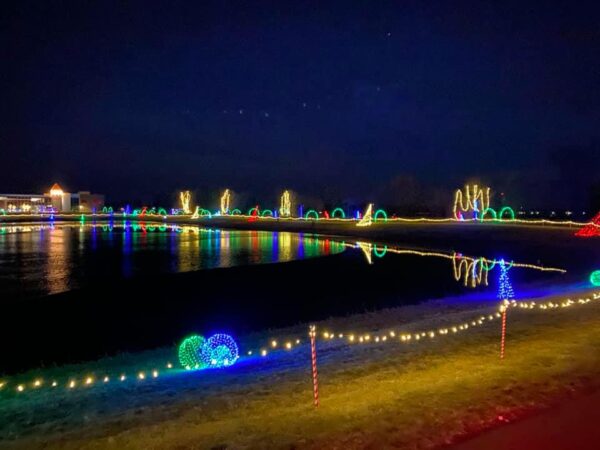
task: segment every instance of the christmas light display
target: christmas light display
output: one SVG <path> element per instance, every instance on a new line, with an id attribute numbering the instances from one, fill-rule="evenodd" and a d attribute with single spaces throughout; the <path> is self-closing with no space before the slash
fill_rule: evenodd
<path id="1" fill-rule="evenodd" d="M 311 209 L 306 212 L 305 217 L 306 220 L 311 219 L 318 220 L 319 218 L 318 212 L 312 209 Z"/>
<path id="2" fill-rule="evenodd" d="M 452 262 L 452 268 L 454 277 L 456 281 L 463 280 L 464 286 L 474 288 L 480 285 L 488 286 L 488 272 L 492 270 L 501 261 L 494 259 L 491 260 L 484 257 L 474 258 L 455 253 L 429 252 L 390 247 L 386 245 L 383 251 L 378 250 L 377 246 L 368 243 L 357 241 L 355 245 L 348 243 L 344 243 L 345 247 L 353 248 L 356 246 L 362 250 L 369 264 L 372 263 L 372 254 L 378 257 L 382 257 L 388 253 L 403 255 L 413 255 L 427 257 L 437 257 L 447 259 Z M 566 273 L 565 269 L 537 265 L 510 261 L 505 263 L 505 267 L 507 271 L 514 267 L 518 268 L 538 270 L 544 272 L 549 272 Z"/>
<path id="3" fill-rule="evenodd" d="M 377 222 L 379 216 L 383 216 L 384 223 L 388 221 L 387 213 L 383 209 L 379 209 L 374 213 L 373 217 L 373 221 L 376 222 Z"/>
<path id="4" fill-rule="evenodd" d="M 168 215 L 167 211 L 163 208 L 159 208 L 157 212 L 158 215 L 166 216 Z"/>
<path id="5" fill-rule="evenodd" d="M 454 278 L 458 281 L 465 276 L 465 286 L 470 285 L 474 287 L 479 284 L 483 284 L 487 285 L 487 277 L 481 271 L 488 272 L 501 262 L 495 259 L 491 260 L 484 257 L 473 258 L 456 253 L 428 252 L 390 247 L 385 245 L 385 253 L 390 253 L 402 255 L 412 255 L 426 257 L 437 257 L 447 259 L 451 261 L 453 266 Z M 544 272 L 548 272 L 567 273 L 564 269 L 511 261 L 505 263 L 507 272 L 513 267 L 520 268 L 538 270 Z M 367 254 L 375 251 L 376 247 L 369 243 L 357 241 L 355 245 L 348 243 L 342 243 L 345 247 L 352 248 L 359 247 Z"/>
<path id="6" fill-rule="evenodd" d="M 600 300 L 600 291 L 591 292 L 590 296 L 573 300 L 569 298 L 561 300 L 549 301 L 541 303 L 534 301 L 511 301 L 503 302 L 498 311 L 493 314 L 481 315 L 470 320 L 434 329 L 401 333 L 395 330 L 383 330 L 374 334 L 370 332 L 361 334 L 354 332 L 333 333 L 332 331 L 324 331 L 321 335 L 322 339 L 326 341 L 337 339 L 348 345 L 367 344 L 378 344 L 398 342 L 406 345 L 440 337 L 448 337 L 492 322 L 502 317 L 501 311 L 511 308 L 517 308 L 529 311 L 551 311 L 586 305 Z M 155 367 L 153 370 L 132 371 L 132 376 L 127 376 L 124 372 L 118 377 L 111 378 L 107 374 L 103 377 L 93 377 L 89 375 L 70 376 L 64 385 L 69 391 L 78 388 L 87 388 L 93 385 L 105 385 L 114 382 L 124 383 L 128 379 L 134 380 L 140 383 L 148 379 L 145 373 L 151 373 L 153 380 L 161 375 Z M 56 380 L 45 382 L 42 378 L 38 378 L 26 383 L 8 380 L 0 380 L 0 390 L 13 385 L 16 393 L 24 392 L 27 386 L 31 386 L 37 390 L 42 391 L 44 387 L 55 389 L 60 385 Z M 288 335 L 287 339 L 270 339 L 271 346 L 276 350 L 289 351 L 295 346 L 303 344 L 301 339 L 291 339 Z M 246 352 L 250 356 L 256 353 L 264 358 L 271 354 L 265 348 L 256 351 L 251 349 Z M 168 361 L 164 366 L 167 371 L 173 369 L 173 365 Z M 285 345 L 278 345 L 278 341 L 285 342 Z"/>
<path id="7" fill-rule="evenodd" d="M 465 213 L 471 213 L 473 219 L 477 219 L 479 215 L 485 211 L 490 206 L 490 188 L 481 189 L 478 185 L 466 185 L 464 195 L 462 190 L 459 189 L 455 192 L 453 210 L 453 215 L 454 219 L 459 220 L 464 219 Z"/>
<path id="8" fill-rule="evenodd" d="M 506 265 L 503 259 L 500 262 L 500 268 L 501 270 L 499 278 L 498 287 L 498 298 L 501 300 L 509 300 L 514 298 L 514 292 L 510 280 L 508 276 L 508 270 Z"/>
<path id="9" fill-rule="evenodd" d="M 489 207 L 485 209 L 480 216 L 480 220 L 483 222 L 485 220 L 485 216 L 489 214 L 490 214 L 493 216 L 492 220 L 497 220 L 498 217 L 496 211 L 492 208 Z"/>
<path id="10" fill-rule="evenodd" d="M 501 334 L 500 355 L 500 359 L 504 359 L 505 354 L 506 340 L 506 332 L 507 316 L 507 312 L 506 310 L 507 308 L 505 304 L 503 304 L 500 309 L 502 318 L 501 325 Z"/>
<path id="11" fill-rule="evenodd" d="M 206 341 L 204 337 L 199 335 L 193 335 L 184 339 L 179 346 L 178 351 L 178 355 L 179 361 L 182 367 L 187 370 L 194 370 L 204 368 L 206 365 L 201 356 L 201 351 Z"/>
<path id="12" fill-rule="evenodd" d="M 183 210 L 184 214 L 190 214 L 191 212 L 191 208 L 190 204 L 191 200 L 191 195 L 190 191 L 183 191 L 181 192 L 180 193 L 180 197 L 181 209 Z"/>
<path id="13" fill-rule="evenodd" d="M 505 216 L 508 215 L 508 221 L 514 221 L 516 220 L 514 211 L 510 206 L 506 206 L 501 209 L 498 214 L 494 209 L 489 207 L 484 210 L 479 216 L 479 220 L 483 223 L 486 219 L 487 214 L 493 217 L 486 220 L 501 221 L 505 221 L 507 220 Z"/>
<path id="14" fill-rule="evenodd" d="M 249 209 L 247 215 L 250 216 L 259 216 L 260 214 L 259 208 L 257 204 L 256 206 Z"/>
<path id="15" fill-rule="evenodd" d="M 378 245 L 373 245 L 373 253 L 376 257 L 381 258 L 382 258 L 386 255 L 388 247 L 387 245 L 384 245 L 382 250 L 379 250 L 377 246 Z"/>
<path id="16" fill-rule="evenodd" d="M 576 232 L 574 236 L 583 237 L 600 237 L 600 212 L 595 216 L 593 217 L 592 221 Z"/>
<path id="17" fill-rule="evenodd" d="M 220 200 L 220 211 L 221 215 L 226 215 L 229 213 L 230 209 L 230 201 L 231 197 L 230 190 L 226 188 Z"/>
<path id="18" fill-rule="evenodd" d="M 104 206 L 102 209 L 102 213 L 105 214 L 112 214 L 113 212 L 113 208 L 109 206 L 110 207 Z"/>
<path id="19" fill-rule="evenodd" d="M 346 217 L 345 213 L 343 209 L 339 207 L 338 207 L 334 209 L 331 214 L 331 218 L 337 218 L 339 214 L 340 218 L 345 219 Z"/>
<path id="20" fill-rule="evenodd" d="M 584 305 L 596 300 L 600 300 L 600 292 L 593 292 L 591 297 L 580 298 L 576 301 L 569 298 L 561 301 L 550 301 L 542 303 L 534 301 L 516 301 L 514 300 L 503 303 L 508 307 L 516 307 L 527 310 L 551 310 L 569 308 L 578 305 Z"/>
<path id="21" fill-rule="evenodd" d="M 290 194 L 288 190 L 285 190 L 282 195 L 280 199 L 280 206 L 279 213 L 281 217 L 290 217 L 291 215 L 291 210 L 292 208 Z"/>
<path id="22" fill-rule="evenodd" d="M 212 214 L 209 210 L 196 206 L 194 213 L 192 214 L 191 219 L 198 219 L 201 217 L 207 217 L 212 218 Z"/>
<path id="23" fill-rule="evenodd" d="M 373 218 L 372 217 L 373 204 L 372 203 L 368 205 L 366 210 L 363 216 L 356 225 L 356 226 L 360 227 L 364 227 L 372 225 Z"/>
<path id="24" fill-rule="evenodd" d="M 269 209 L 264 209 L 261 214 L 261 217 L 273 217 L 273 211 Z"/>
<path id="25" fill-rule="evenodd" d="M 369 265 L 373 264 L 372 259 L 372 244 L 370 243 L 361 242 L 357 242 L 358 247 L 362 250 Z"/>
<path id="26" fill-rule="evenodd" d="M 316 325 L 311 325 L 309 329 L 309 333 L 311 348 L 311 365 L 313 384 L 313 395 L 314 407 L 319 407 L 318 379 L 317 363 L 316 342 Z"/>
<path id="27" fill-rule="evenodd" d="M 514 211 L 511 207 L 507 206 L 504 206 L 500 211 L 498 215 L 498 219 L 501 220 L 503 220 L 505 213 L 508 213 L 510 217 L 510 220 L 513 221 L 515 220 L 515 215 Z"/>
<path id="28" fill-rule="evenodd" d="M 236 208 L 231 211 L 231 215 L 241 215 L 241 210 Z"/>
<path id="29" fill-rule="evenodd" d="M 457 282 L 463 277 L 465 287 L 468 286 L 474 288 L 480 285 L 488 286 L 488 273 L 486 261 L 484 258 L 466 258 L 459 255 L 455 255 L 452 259 L 454 277 Z"/>
<path id="30" fill-rule="evenodd" d="M 600 286 L 600 270 L 595 270 L 597 271 L 592 272 L 589 279 L 591 284 L 594 286 Z"/>
<path id="31" fill-rule="evenodd" d="M 235 364 L 239 357 L 238 347 L 234 339 L 230 336 L 226 334 L 215 334 L 206 340 L 202 346 L 200 353 L 201 358 L 205 366 L 215 368 L 227 367 Z"/>

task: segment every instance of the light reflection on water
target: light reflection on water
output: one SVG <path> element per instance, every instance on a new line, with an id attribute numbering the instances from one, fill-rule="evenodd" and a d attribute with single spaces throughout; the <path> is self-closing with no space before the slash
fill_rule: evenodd
<path id="1" fill-rule="evenodd" d="M 205 229 L 193 226 L 172 226 L 124 222 L 105 224 L 63 224 L 8 225 L 0 228 L 0 291 L 4 298 L 33 296 L 58 293 L 85 286 L 106 282 L 107 277 L 129 278 L 137 275 L 147 277 L 151 283 L 153 273 L 175 273 L 252 264 L 276 263 L 341 253 L 345 248 L 343 243 L 312 235 L 281 232 L 224 230 Z"/>
<path id="2" fill-rule="evenodd" d="M 0 227 L 0 293 L 2 300 L 58 293 L 81 287 L 92 287 L 98 283 L 111 286 L 115 280 L 137 276 L 153 284 L 155 274 L 188 272 L 206 269 L 289 261 L 339 253 L 349 246 L 363 253 L 367 264 L 377 264 L 391 256 L 399 271 L 416 272 L 408 279 L 414 284 L 419 284 L 417 272 L 421 271 L 431 279 L 452 277 L 457 283 L 467 288 L 488 288 L 490 272 L 498 272 L 499 260 L 480 256 L 469 256 L 454 252 L 419 251 L 390 246 L 379 246 L 366 242 L 340 242 L 312 235 L 284 232 L 217 230 L 197 227 L 119 221 L 114 223 L 92 224 L 65 223 L 57 224 L 10 225 Z M 506 260 L 509 268 L 527 269 L 524 278 L 543 278 L 552 273 L 562 274 L 566 270 L 518 261 Z M 430 261 L 426 266 L 414 265 L 423 257 Z M 435 262 L 448 260 L 446 269 Z M 420 289 L 425 291 L 432 287 L 420 284 Z"/>

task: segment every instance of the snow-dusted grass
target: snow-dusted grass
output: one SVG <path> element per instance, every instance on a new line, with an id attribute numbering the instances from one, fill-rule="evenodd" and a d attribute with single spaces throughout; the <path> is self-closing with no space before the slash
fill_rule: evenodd
<path id="1" fill-rule="evenodd" d="M 244 360 L 228 370 L 170 374 L 155 380 L 77 389 L 42 390 L 20 394 L 0 394 L 0 446 L 21 448 L 384 448 L 391 446 L 431 448 L 453 441 L 470 432 L 498 424 L 498 416 L 510 417 L 544 406 L 580 387 L 593 385 L 600 374 L 600 304 L 593 303 L 564 310 L 536 311 L 510 310 L 506 360 L 498 360 L 500 321 L 495 321 L 459 334 L 406 344 L 394 342 L 347 345 L 337 339 L 319 343 L 319 358 L 321 407 L 313 409 L 309 347 L 305 344 L 289 352 L 281 351 L 268 358 Z M 461 305 L 436 302 L 326 321 L 329 329 L 337 332 L 389 330 L 424 330 L 467 320 L 496 310 L 495 305 Z M 53 369 L 56 373 L 43 373 L 44 379 L 72 372 L 96 371 L 110 363 L 115 371 L 124 370 L 123 365 L 158 365 L 173 357 L 172 348 L 80 366 Z M 272 335 L 306 336 L 306 326 L 276 332 Z M 265 342 L 271 334 L 248 336 L 247 341 Z"/>

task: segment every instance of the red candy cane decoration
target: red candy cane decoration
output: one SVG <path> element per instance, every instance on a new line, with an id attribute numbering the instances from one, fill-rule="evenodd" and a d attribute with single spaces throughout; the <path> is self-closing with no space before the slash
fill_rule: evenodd
<path id="1" fill-rule="evenodd" d="M 312 368 L 313 387 L 314 401 L 314 406 L 317 407 L 319 406 L 318 381 L 317 365 L 316 344 L 316 325 L 311 325 L 309 329 L 309 333 L 311 344 Z"/>
<path id="2" fill-rule="evenodd" d="M 505 350 L 506 330 L 506 319 L 507 309 L 507 305 L 506 303 L 501 307 L 502 313 L 502 323 L 501 338 L 500 359 L 504 359 Z"/>

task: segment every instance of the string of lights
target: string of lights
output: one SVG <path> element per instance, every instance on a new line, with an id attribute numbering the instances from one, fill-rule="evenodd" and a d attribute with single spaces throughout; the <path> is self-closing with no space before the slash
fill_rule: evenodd
<path id="1" fill-rule="evenodd" d="M 507 307 L 512 308 L 518 308 L 528 310 L 551 310 L 567 308 L 579 305 L 584 305 L 596 300 L 600 300 L 600 291 L 592 292 L 590 296 L 573 300 L 569 298 L 559 301 L 535 302 L 537 301 L 520 301 L 512 300 L 506 303 Z"/>
<path id="2" fill-rule="evenodd" d="M 464 219 L 464 214 L 468 213 L 472 213 L 474 219 L 478 219 L 477 215 L 488 209 L 490 204 L 490 190 L 489 186 L 484 189 L 480 188 L 477 184 L 465 186 L 465 193 L 460 189 L 456 190 L 454 198 L 453 211 L 453 216 L 456 220 L 460 220 Z"/>
<path id="3" fill-rule="evenodd" d="M 592 220 L 591 222 L 576 232 L 575 235 L 579 237 L 600 237 L 600 211 Z"/>
<path id="4" fill-rule="evenodd" d="M 181 208 L 185 214 L 190 214 L 191 212 L 191 205 L 190 207 L 191 199 L 191 195 L 190 191 L 184 191 L 180 192 L 180 198 Z"/>
<path id="5" fill-rule="evenodd" d="M 225 189 L 225 190 L 220 200 L 220 214 L 222 215 L 226 215 L 229 213 L 230 209 L 231 194 L 229 189 Z"/>
<path id="6" fill-rule="evenodd" d="M 573 300 L 569 298 L 557 301 L 538 302 L 533 300 L 527 301 L 517 301 L 513 300 L 502 303 L 496 312 L 479 315 L 469 320 L 463 320 L 452 324 L 426 330 L 412 331 L 397 331 L 402 327 L 397 327 L 376 332 L 337 332 L 324 325 L 320 327 L 325 330 L 318 335 L 323 341 L 333 341 L 348 345 L 361 344 L 398 343 L 405 344 L 452 336 L 501 319 L 503 308 L 515 308 L 540 311 L 559 310 L 579 305 L 585 305 L 600 299 L 600 291 L 595 291 L 588 296 Z M 15 393 L 21 393 L 27 390 L 38 390 L 45 387 L 50 388 L 57 388 L 62 387 L 69 390 L 113 383 L 122 383 L 128 380 L 134 380 L 142 382 L 148 379 L 155 379 L 164 374 L 176 371 L 172 363 L 167 362 L 162 369 L 156 368 L 125 372 L 116 372 L 120 375 L 107 375 L 97 376 L 90 374 L 66 377 L 64 380 L 36 378 L 27 382 L 21 382 L 9 380 L 0 380 L 0 391 L 11 388 Z M 290 351 L 305 343 L 301 338 L 271 338 L 266 345 L 260 348 L 246 351 L 248 357 L 259 356 L 264 359 L 278 351 Z"/>
<path id="7" fill-rule="evenodd" d="M 464 280 L 464 285 L 467 286 L 475 287 L 481 284 L 488 286 L 487 273 L 503 260 L 490 259 L 483 257 L 470 257 L 455 252 L 451 253 L 422 251 L 392 247 L 386 245 L 382 251 L 378 250 L 376 245 L 366 242 L 357 241 L 356 244 L 348 243 L 343 244 L 349 248 L 361 248 L 370 265 L 372 262 L 372 253 L 381 258 L 388 253 L 402 255 L 413 255 L 427 257 L 435 257 L 447 259 L 452 262 L 453 272 L 456 281 Z M 510 263 L 506 263 L 506 269 L 517 268 L 531 269 L 546 272 L 566 273 L 565 269 L 511 261 Z"/>
<path id="8" fill-rule="evenodd" d="M 520 225 L 544 225 L 562 227 L 587 227 L 589 236 L 600 235 L 600 223 L 566 220 L 534 219 L 517 219 L 501 222 L 491 219 L 458 220 L 454 218 L 430 218 L 420 217 L 416 218 L 398 217 L 388 217 L 387 220 L 377 221 L 378 225 L 399 223 L 426 224 L 472 224 L 479 223 L 503 225 L 515 224 Z M 61 220 L 73 218 L 73 214 L 61 214 L 55 213 L 43 214 L 10 214 L 5 218 L 34 217 L 47 218 L 51 220 Z M 252 208 L 250 213 L 245 215 L 238 209 L 233 209 L 230 215 L 220 216 L 232 220 L 249 218 L 265 220 L 278 220 L 278 218 L 269 216 L 257 216 L 253 214 L 254 208 Z M 336 216 L 320 217 L 318 212 L 311 213 L 311 218 L 331 222 L 350 223 L 363 220 L 349 217 L 336 217 L 342 212 L 336 208 Z M 101 213 L 83 214 L 85 219 L 110 219 L 113 215 Z M 193 219 L 212 218 L 213 214 L 204 209 L 198 209 L 198 214 L 193 216 Z M 156 215 L 166 219 L 170 217 L 176 218 L 178 214 L 167 214 L 162 208 L 163 215 L 159 209 Z M 285 217 L 285 220 L 296 221 L 306 220 L 306 217 L 291 217 Z M 136 215 L 132 219 L 140 217 L 142 210 L 138 208 Z M 148 214 L 142 216 L 149 220 Z M 125 211 L 123 216 L 129 216 Z"/>
<path id="9" fill-rule="evenodd" d="M 373 208 L 373 204 L 371 202 L 367 207 L 367 208 L 363 216 L 358 222 L 356 225 L 358 227 L 364 227 L 371 226 L 373 222 L 372 212 Z"/>
<path id="10" fill-rule="evenodd" d="M 280 207 L 279 211 L 280 217 L 285 218 L 290 217 L 291 215 L 291 208 L 292 210 L 290 194 L 288 190 L 285 190 L 282 195 L 280 201 Z"/>

